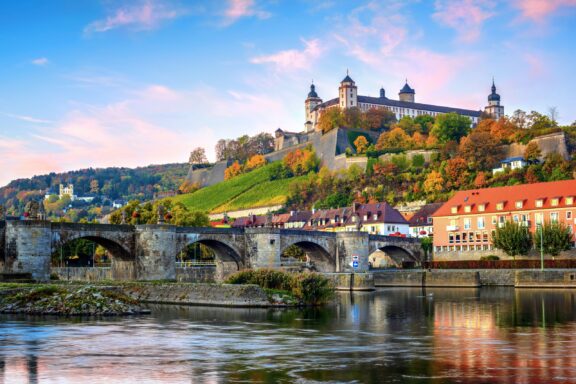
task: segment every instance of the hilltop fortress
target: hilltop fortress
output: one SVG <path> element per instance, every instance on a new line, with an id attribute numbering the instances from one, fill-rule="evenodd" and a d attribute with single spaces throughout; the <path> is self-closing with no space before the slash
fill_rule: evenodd
<path id="1" fill-rule="evenodd" d="M 320 98 L 314 84 L 310 84 L 310 90 L 304 102 L 305 112 L 304 130 L 300 132 L 289 132 L 279 128 L 275 132 L 275 150 L 264 156 L 268 162 L 280 160 L 288 153 L 298 148 L 303 148 L 309 145 L 313 146 L 322 164 L 331 170 L 345 169 L 355 164 L 365 169 L 367 159 L 362 157 L 346 157 L 345 152 L 347 148 L 354 149 L 349 141 L 349 131 L 361 132 L 372 137 L 373 141 L 377 140 L 379 133 L 351 128 L 337 128 L 323 134 L 318 125 L 320 117 L 324 112 L 331 108 L 357 108 L 364 112 L 372 108 L 389 110 L 395 114 L 398 121 L 405 116 L 415 117 L 423 115 L 437 116 L 441 114 L 453 112 L 470 118 L 473 125 L 477 125 L 483 110 L 472 110 L 448 106 L 420 103 L 415 102 L 416 91 L 406 82 L 398 94 L 398 101 L 387 97 L 384 88 L 380 88 L 378 97 L 358 95 L 358 87 L 352 78 L 347 74 L 338 87 L 338 97 L 325 101 Z M 191 168 L 187 177 L 190 182 L 203 186 L 215 184 L 224 180 L 224 170 L 232 163 L 229 161 L 216 162 L 212 167 L 195 170 Z M 501 103 L 500 95 L 496 91 L 496 87 L 493 80 L 490 94 L 487 98 L 488 103 L 484 108 L 484 113 L 496 119 L 504 116 L 504 107 Z"/>

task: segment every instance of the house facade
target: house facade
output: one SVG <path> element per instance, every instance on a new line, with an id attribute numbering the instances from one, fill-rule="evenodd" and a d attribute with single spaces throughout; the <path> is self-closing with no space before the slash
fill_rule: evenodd
<path id="1" fill-rule="evenodd" d="M 442 203 L 433 203 L 425 205 L 418 211 L 408 220 L 410 229 L 410 237 L 433 237 L 434 232 L 433 223 L 433 219 L 432 215 L 444 204 Z"/>
<path id="2" fill-rule="evenodd" d="M 573 234 L 576 226 L 576 179 L 551 182 L 462 191 L 457 192 L 453 197 L 439 208 L 433 216 L 434 246 L 434 260 L 461 259 L 475 259 L 485 254 L 502 254 L 495 250 L 492 243 L 492 235 L 496 228 L 503 226 L 507 221 L 514 221 L 526 227 L 533 233 L 537 232 L 538 225 L 547 222 L 561 222 L 567 225 Z"/>
<path id="3" fill-rule="evenodd" d="M 409 223 L 398 211 L 385 202 L 380 203 L 362 204 L 354 203 L 352 207 L 352 211 L 345 224 L 345 231 L 360 231 L 367 232 L 371 234 L 382 235 L 390 235 L 407 236 L 409 233 Z"/>

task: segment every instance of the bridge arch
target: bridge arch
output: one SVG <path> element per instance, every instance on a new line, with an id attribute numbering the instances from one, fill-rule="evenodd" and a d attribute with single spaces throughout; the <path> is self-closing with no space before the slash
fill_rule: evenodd
<path id="1" fill-rule="evenodd" d="M 201 244 L 209 248 L 214 253 L 216 268 L 215 278 L 218 282 L 224 279 L 229 275 L 238 271 L 245 267 L 245 263 L 241 253 L 236 246 L 223 239 L 210 236 L 200 236 L 198 237 L 186 237 L 186 239 L 177 246 L 176 259 L 180 253 L 193 244 Z"/>
<path id="2" fill-rule="evenodd" d="M 305 252 L 309 259 L 311 268 L 319 272 L 336 272 L 336 267 L 335 256 L 330 253 L 325 247 L 315 242 L 308 240 L 294 240 L 292 241 L 288 241 L 280 251 L 280 255 L 283 255 L 287 249 L 293 246 L 297 246 Z"/>
<path id="3" fill-rule="evenodd" d="M 52 253 L 57 252 L 60 248 L 69 243 L 81 239 L 86 239 L 106 249 L 111 257 L 111 278 L 114 280 L 136 280 L 136 259 L 133 253 L 127 246 L 116 239 L 100 234 L 72 233 L 57 233 L 53 238 L 51 248 Z"/>
<path id="4" fill-rule="evenodd" d="M 394 244 L 380 244 L 370 248 L 369 262 L 372 268 L 397 267 L 413 266 L 418 265 L 420 261 L 417 256 L 415 256 L 411 250 Z"/>

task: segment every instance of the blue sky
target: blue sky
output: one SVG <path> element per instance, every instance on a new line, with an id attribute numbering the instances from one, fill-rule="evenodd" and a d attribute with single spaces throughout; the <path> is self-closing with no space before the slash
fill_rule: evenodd
<path id="1" fill-rule="evenodd" d="M 546 113 L 550 107 L 557 107 L 561 124 L 576 121 L 576 77 L 573 72 L 576 65 L 576 0 L 408 0 L 402 1 L 242 0 L 204 1 L 164 0 L 39 0 L 4 2 L 0 11 L 0 186 L 18 177 L 90 167 L 131 166 L 186 161 L 190 149 L 203 145 L 211 158 L 216 140 L 265 131 L 272 133 L 278 127 L 292 131 L 302 130 L 304 121 L 304 100 L 312 78 L 322 99 L 336 98 L 338 84 L 348 68 L 362 95 L 376 95 L 383 85 L 389 97 L 395 98 L 406 77 L 420 102 L 476 109 L 484 108 L 493 75 L 508 115 L 518 108 Z"/>

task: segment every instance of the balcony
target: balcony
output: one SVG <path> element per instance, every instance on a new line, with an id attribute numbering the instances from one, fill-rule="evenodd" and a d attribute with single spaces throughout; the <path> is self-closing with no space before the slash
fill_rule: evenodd
<path id="1" fill-rule="evenodd" d="M 450 225 L 446 226 L 446 231 L 451 232 L 455 231 L 459 231 L 459 226 L 455 225 Z"/>

